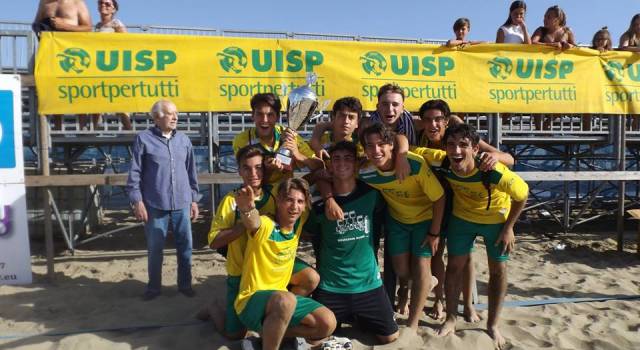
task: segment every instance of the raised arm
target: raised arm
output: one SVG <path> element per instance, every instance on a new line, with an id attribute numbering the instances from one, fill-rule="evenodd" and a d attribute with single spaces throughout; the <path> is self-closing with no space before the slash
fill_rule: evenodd
<path id="1" fill-rule="evenodd" d="M 487 143 L 484 140 L 480 140 L 479 145 L 480 151 L 486 153 L 486 156 L 482 160 L 480 166 L 480 170 L 486 171 L 495 168 L 495 164 L 499 162 L 509 167 L 513 167 L 515 161 L 512 155 L 508 153 L 499 150 L 491 145 Z"/>
<path id="2" fill-rule="evenodd" d="M 240 214 L 240 218 L 244 226 L 249 233 L 254 236 L 260 227 L 261 222 L 259 213 L 254 204 L 254 194 L 253 189 L 249 186 L 245 186 L 237 192 L 236 197 L 236 201 L 238 210 Z"/>
<path id="3" fill-rule="evenodd" d="M 331 125 L 329 122 L 320 122 L 315 125 L 309 144 L 311 148 L 315 153 L 318 158 L 322 159 L 326 156 L 328 159 L 328 155 L 324 149 L 321 140 L 324 133 L 330 129 Z"/>

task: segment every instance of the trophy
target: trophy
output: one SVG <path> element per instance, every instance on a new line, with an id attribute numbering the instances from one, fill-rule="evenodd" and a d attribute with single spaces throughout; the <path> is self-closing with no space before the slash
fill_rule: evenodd
<path id="1" fill-rule="evenodd" d="M 313 72 L 307 75 L 307 84 L 294 89 L 289 93 L 287 105 L 287 123 L 289 128 L 295 131 L 311 119 L 318 106 L 318 99 L 316 93 L 312 90 L 311 85 L 317 80 L 317 76 Z M 292 151 L 284 147 L 280 147 L 276 154 L 276 158 L 289 170 L 293 168 L 292 161 Z"/>

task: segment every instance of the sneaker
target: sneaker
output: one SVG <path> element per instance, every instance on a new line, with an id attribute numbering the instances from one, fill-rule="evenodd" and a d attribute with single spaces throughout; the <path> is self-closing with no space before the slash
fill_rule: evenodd
<path id="1" fill-rule="evenodd" d="M 145 301 L 150 301 L 154 299 L 160 295 L 162 293 L 158 292 L 146 291 L 145 292 L 142 297 L 142 300 Z"/>
<path id="2" fill-rule="evenodd" d="M 345 337 L 341 337 L 331 336 L 328 340 L 322 343 L 321 350 L 350 350 L 353 348 L 351 340 Z"/>
<path id="3" fill-rule="evenodd" d="M 179 292 L 185 296 L 191 298 L 195 296 L 196 295 L 195 291 L 191 288 L 187 288 L 189 289 L 180 289 Z"/>

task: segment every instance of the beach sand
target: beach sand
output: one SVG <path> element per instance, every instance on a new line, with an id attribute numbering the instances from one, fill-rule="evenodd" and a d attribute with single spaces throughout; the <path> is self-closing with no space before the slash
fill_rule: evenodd
<path id="1" fill-rule="evenodd" d="M 0 349 L 219 349 L 239 349 L 239 342 L 228 342 L 214 330 L 212 323 L 195 320 L 194 316 L 202 306 L 214 297 L 223 297 L 225 289 L 224 258 L 205 247 L 207 224 L 202 220 L 194 229 L 193 278 L 197 297 L 187 298 L 177 292 L 175 255 L 170 238 L 167 247 L 163 272 L 163 295 L 149 302 L 142 302 L 141 297 L 146 281 L 147 260 L 142 229 L 134 229 L 81 246 L 74 256 L 63 252 L 59 245 L 56 261 L 56 282 L 52 285 L 46 281 L 46 264 L 41 255 L 33 255 L 34 284 L 26 286 L 0 286 Z M 538 300 L 552 298 L 611 298 L 640 295 L 640 260 L 635 254 L 635 243 L 628 243 L 623 253 L 615 251 L 615 236 L 611 233 L 589 233 L 548 235 L 537 233 L 517 233 L 517 250 L 508 263 L 509 283 L 507 301 Z M 640 300 L 553 304 L 541 306 L 505 308 L 502 313 L 501 327 L 511 349 L 551 348 L 556 349 L 640 349 Z M 459 330 L 452 336 L 437 339 L 434 330 L 439 323 L 425 316 L 417 334 L 409 332 L 401 326 L 401 338 L 394 343 L 377 347 L 373 337 L 355 328 L 343 328 L 342 334 L 353 339 L 354 349 L 489 349 L 493 348 L 491 340 L 484 331 L 485 321 L 473 325 L 459 320 Z M 474 254 L 480 303 L 486 303 L 488 273 L 484 246 L 480 241 Z M 313 262 L 309 246 L 302 246 L 299 255 L 309 262 Z M 31 244 L 34 254 L 42 254 L 42 243 L 37 240 Z M 556 250 L 557 243 L 567 244 L 564 250 Z M 482 310 L 481 315 L 486 320 L 487 312 Z"/>

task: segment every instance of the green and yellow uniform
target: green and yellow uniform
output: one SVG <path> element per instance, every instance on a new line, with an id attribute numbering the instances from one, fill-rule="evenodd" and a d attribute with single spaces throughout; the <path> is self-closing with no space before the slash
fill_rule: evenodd
<path id="1" fill-rule="evenodd" d="M 263 143 L 256 134 L 255 127 L 249 128 L 236 135 L 232 143 L 233 150 L 234 154 L 237 154 L 238 150 L 248 145 L 259 145 L 266 157 L 274 157 L 281 144 L 281 136 L 284 132 L 284 127 L 280 125 L 276 125 L 274 128 L 274 143 L 273 147 Z M 314 157 L 314 152 L 309 146 L 303 138 L 297 135 L 296 142 L 300 153 L 309 158 Z M 274 184 L 292 176 L 292 172 L 274 172 L 271 174 L 266 182 L 270 184 Z"/>
<path id="2" fill-rule="evenodd" d="M 256 331 L 261 330 L 267 303 L 274 291 L 285 291 L 292 273 L 298 244 L 303 225 L 308 214 L 306 211 L 295 224 L 292 232 L 285 232 L 268 216 L 260 216 L 261 223 L 258 230 L 248 237 L 240 284 L 240 291 L 234 303 L 234 307 L 241 321 L 248 329 Z M 289 326 L 296 326 L 309 313 L 322 306 L 311 299 L 297 296 L 297 306 Z"/>
<path id="3" fill-rule="evenodd" d="M 225 331 L 229 334 L 237 333 L 244 328 L 233 308 L 233 304 L 236 298 L 238 293 L 242 268 L 247 241 L 247 235 L 242 235 L 227 245 L 226 263 L 227 275 L 227 299 L 225 323 Z M 217 236 L 221 230 L 232 228 L 239 219 L 235 197 L 235 190 L 224 196 L 217 209 L 216 214 L 211 224 L 211 228 L 208 235 L 209 246 Z M 275 192 L 278 189 L 271 185 L 266 185 L 262 187 L 262 195 L 254 201 L 257 210 L 263 215 L 268 215 L 275 216 Z"/>
<path id="4" fill-rule="evenodd" d="M 450 170 L 443 172 L 453 191 L 453 215 L 449 224 L 449 239 L 447 247 L 450 254 L 455 255 L 466 255 L 471 250 L 476 234 L 484 236 L 488 254 L 497 261 L 505 261 L 509 257 L 500 253 L 501 248 L 494 245 L 510 212 L 511 201 L 523 201 L 527 199 L 528 193 L 528 186 L 524 180 L 501 163 L 497 163 L 495 169 L 483 175 L 479 169 L 475 168 L 469 175 L 461 176 Z M 446 157 L 446 151 L 427 149 L 421 152 L 429 160 L 433 166 L 440 166 Z M 483 182 L 483 176 L 488 184 L 489 190 Z"/>
<path id="5" fill-rule="evenodd" d="M 421 247 L 421 243 L 430 227 L 433 214 L 432 209 L 432 204 L 445 194 L 442 187 L 422 156 L 408 152 L 407 157 L 411 170 L 409 175 L 401 182 L 396 179 L 394 171 L 383 172 L 371 165 L 362 168 L 359 173 L 359 178 L 363 181 L 381 192 L 388 205 L 388 212 L 387 219 L 389 248 L 392 256 L 410 252 L 414 255 L 428 257 L 432 255 L 429 247 Z"/>

